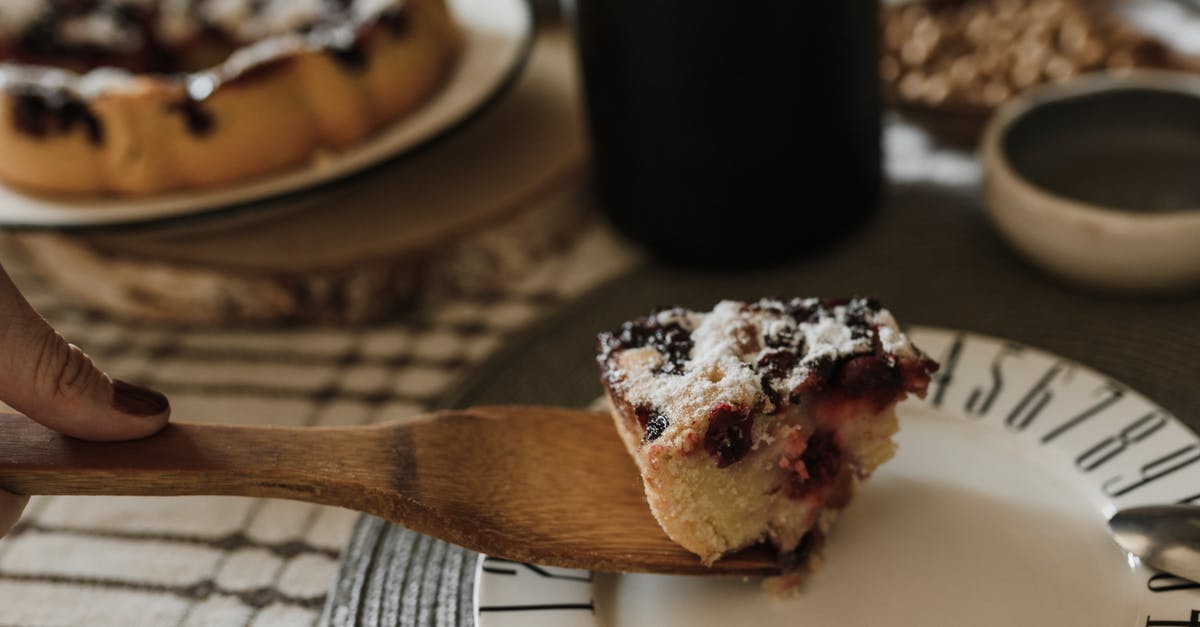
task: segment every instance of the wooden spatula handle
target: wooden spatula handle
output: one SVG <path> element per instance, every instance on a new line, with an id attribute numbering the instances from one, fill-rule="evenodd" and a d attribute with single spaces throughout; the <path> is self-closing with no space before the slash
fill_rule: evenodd
<path id="1" fill-rule="evenodd" d="M 496 406 L 455 410 L 374 426 L 334 428 L 286 428 L 177 423 L 144 440 L 110 443 L 85 442 L 59 435 L 20 415 L 0 414 L 0 487 L 26 494 L 150 495 L 235 495 L 284 498 L 357 509 L 476 551 L 523 562 L 613 571 L 758 574 L 778 570 L 772 554 L 762 550 L 723 559 L 715 571 L 666 537 L 646 506 L 642 480 L 606 414 L 552 407 Z"/>
<path id="2" fill-rule="evenodd" d="M 364 483 L 355 478 L 379 474 L 380 464 L 385 464 L 387 452 L 374 428 L 292 428 L 173 423 L 154 436 L 134 441 L 97 443 L 78 440 L 54 432 L 21 415 L 0 413 L 0 487 L 22 494 L 139 495 L 179 495 L 210 494 L 276 497 L 335 504 L 344 502 L 345 490 L 361 490 Z"/>

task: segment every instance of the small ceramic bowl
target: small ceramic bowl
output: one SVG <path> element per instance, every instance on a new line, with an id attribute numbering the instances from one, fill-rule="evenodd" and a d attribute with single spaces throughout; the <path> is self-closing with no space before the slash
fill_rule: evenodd
<path id="1" fill-rule="evenodd" d="M 1200 75 L 1139 71 L 1117 75 L 1093 75 L 1029 91 L 1000 108 L 987 125 L 981 145 L 984 174 L 984 194 L 989 215 L 1000 232 L 1022 255 L 1057 275 L 1088 286 L 1133 291 L 1179 290 L 1200 286 Z"/>

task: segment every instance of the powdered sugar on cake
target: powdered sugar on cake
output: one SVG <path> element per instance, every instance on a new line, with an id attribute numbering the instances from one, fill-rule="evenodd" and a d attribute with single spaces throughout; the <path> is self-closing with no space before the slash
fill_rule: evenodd
<path id="1" fill-rule="evenodd" d="M 636 406 L 647 406 L 666 413 L 673 426 L 700 414 L 707 414 L 715 403 L 722 402 L 741 407 L 760 407 L 786 403 L 791 393 L 820 382 L 812 380 L 832 365 L 854 356 L 879 352 L 896 357 L 917 357 L 917 353 L 890 313 L 869 299 L 852 299 L 839 303 L 812 298 L 786 300 L 764 299 L 751 303 L 729 300 L 721 301 L 708 314 L 677 308 L 664 309 L 624 325 L 621 330 L 602 339 L 598 359 L 604 365 L 610 384 L 620 389 L 626 400 Z M 643 337 L 673 327 L 690 336 L 691 347 L 685 363 L 664 366 L 669 358 Z M 669 438 L 678 428 L 669 427 L 662 435 Z"/>
<path id="2" fill-rule="evenodd" d="M 648 505 L 667 535 L 708 564 L 730 552 L 766 540 L 779 551 L 781 569 L 792 572 L 810 568 L 837 513 L 850 501 L 856 486 L 894 453 L 891 437 L 898 427 L 893 407 L 908 394 L 923 394 L 936 365 L 911 344 L 890 313 L 872 299 L 819 300 L 794 298 L 720 302 L 706 314 L 677 307 L 659 310 L 598 337 L 597 358 L 612 407 L 616 428 L 642 474 Z"/>

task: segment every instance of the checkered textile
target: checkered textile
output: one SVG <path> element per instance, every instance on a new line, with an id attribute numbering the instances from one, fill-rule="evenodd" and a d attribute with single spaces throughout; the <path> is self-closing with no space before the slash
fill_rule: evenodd
<path id="1" fill-rule="evenodd" d="M 567 251 L 544 262 L 536 271 L 500 295 L 444 300 L 381 325 L 359 328 L 313 327 L 273 330 L 187 330 L 133 326 L 70 306 L 26 268 L 12 249 L 0 248 L 0 258 L 23 292 L 68 340 L 80 346 L 113 376 L 154 386 L 170 396 L 175 419 L 202 422 L 284 425 L 357 425 L 408 417 L 423 411 L 473 365 L 488 356 L 511 330 L 522 328 L 574 294 L 617 272 L 634 257 L 600 228 L 592 228 Z M 308 625 L 317 622 L 342 549 L 359 515 L 354 511 L 287 501 L 230 497 L 54 497 L 34 497 L 22 521 L 0 544 L 0 625 L 177 626 L 239 625 L 256 627 Z"/>

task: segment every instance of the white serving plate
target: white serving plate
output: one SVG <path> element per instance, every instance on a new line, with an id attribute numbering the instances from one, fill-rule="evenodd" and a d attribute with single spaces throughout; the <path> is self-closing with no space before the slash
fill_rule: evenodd
<path id="1" fill-rule="evenodd" d="M 762 591 L 758 580 L 607 574 L 537 567 L 481 557 L 476 582 L 477 623 L 481 627 L 631 627 L 675 625 L 702 627 L 813 625 L 886 625 L 890 627 L 1051 625 L 1061 627 L 1200 625 L 1200 586 L 1152 571 L 1118 549 L 1107 534 L 1105 519 L 1118 508 L 1149 503 L 1200 502 L 1200 438 L 1170 414 L 1123 385 L 1085 367 L 1044 352 L 994 338 L 940 329 L 918 328 L 910 332 L 913 341 L 942 364 L 924 401 L 910 400 L 901 405 L 900 451 L 863 488 L 828 538 L 824 566 L 793 599 L 775 600 Z"/>

